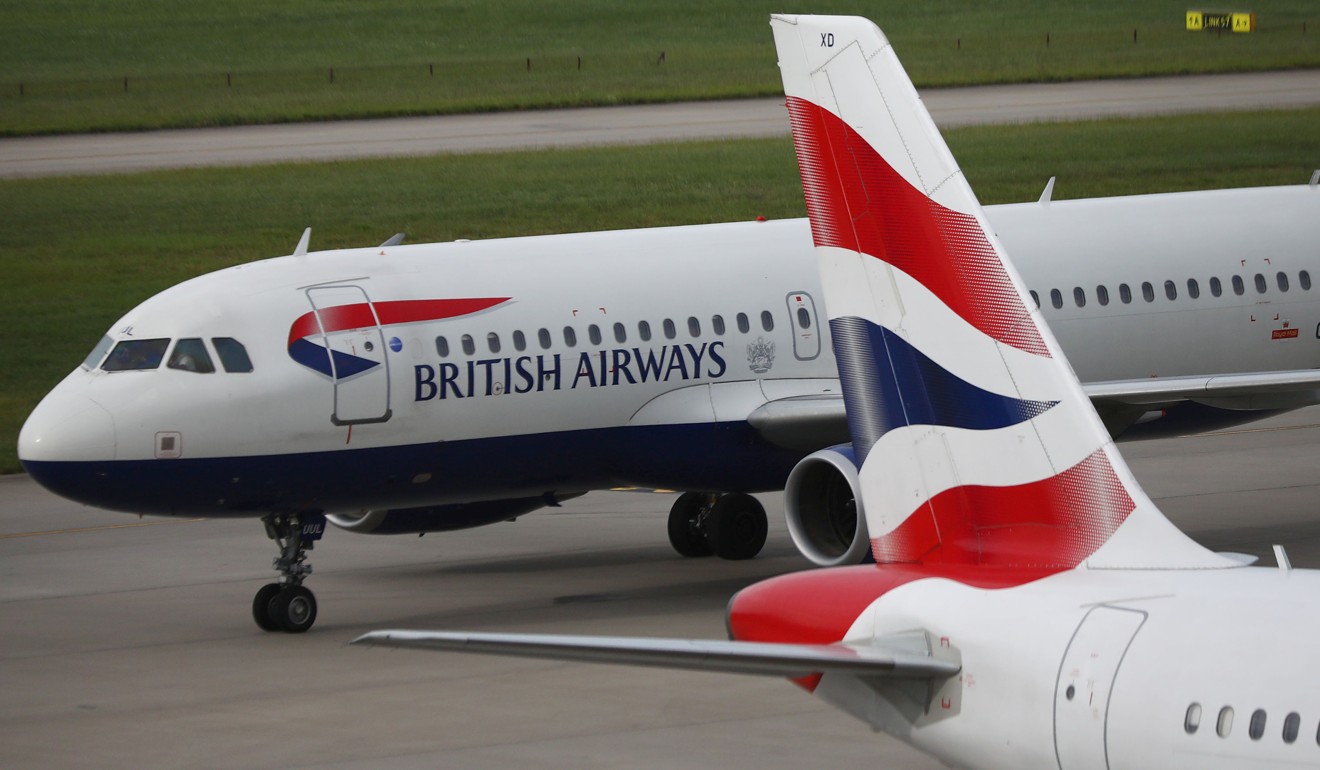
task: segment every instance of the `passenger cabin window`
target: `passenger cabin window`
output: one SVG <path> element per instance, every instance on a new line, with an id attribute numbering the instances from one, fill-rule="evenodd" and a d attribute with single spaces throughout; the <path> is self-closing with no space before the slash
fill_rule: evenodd
<path id="1" fill-rule="evenodd" d="M 1142 282 L 1142 291 L 1143 299 L 1147 302 L 1154 302 L 1155 296 L 1153 286 L 1150 282 Z"/>
<path id="2" fill-rule="evenodd" d="M 602 341 L 602 334 L 599 326 L 592 324 L 588 326 L 588 336 L 591 344 L 598 347 Z"/>
<path id="3" fill-rule="evenodd" d="M 1267 282 L 1263 274 L 1257 273 L 1254 277 L 1254 281 L 1255 287 L 1258 293 L 1263 294 L 1267 291 Z"/>
<path id="4" fill-rule="evenodd" d="M 1165 280 L 1164 285 L 1165 293 L 1168 300 L 1172 301 L 1177 299 L 1177 288 L 1175 282 L 1171 280 Z"/>
<path id="5" fill-rule="evenodd" d="M 1063 305 L 1062 293 L 1057 289 L 1051 289 L 1050 294 L 1052 306 L 1056 309 L 1061 309 Z"/>
<path id="6" fill-rule="evenodd" d="M 1029 293 L 1035 305 L 1038 310 L 1040 307 L 1040 301 L 1038 293 L 1034 290 L 1029 290 Z"/>
<path id="7" fill-rule="evenodd" d="M 699 319 L 690 316 L 687 320 L 687 324 L 689 333 L 693 338 L 699 337 L 701 332 Z"/>
<path id="8" fill-rule="evenodd" d="M 1126 283 L 1122 283 L 1119 287 L 1120 299 L 1123 304 L 1130 304 L 1132 300 L 1132 295 L 1130 287 Z"/>
<path id="9" fill-rule="evenodd" d="M 798 326 L 802 329 L 809 329 L 811 325 L 811 317 L 809 311 L 805 308 L 799 307 L 796 312 Z"/>
<path id="10" fill-rule="evenodd" d="M 501 350 L 501 342 L 497 333 L 492 332 L 487 334 L 487 342 L 489 350 L 493 354 L 498 354 Z"/>
<path id="11" fill-rule="evenodd" d="M 1232 727 L 1234 713 L 1232 707 L 1226 706 L 1220 709 L 1217 721 L 1216 728 L 1217 735 L 1222 738 L 1226 738 L 1230 734 Z"/>
<path id="12" fill-rule="evenodd" d="M 616 342 L 621 343 L 626 342 L 626 329 L 623 323 L 615 323 L 613 326 L 613 331 Z"/>
<path id="13" fill-rule="evenodd" d="M 524 334 L 521 330 L 517 330 L 512 333 L 513 343 L 516 351 L 521 352 L 526 349 L 526 339 Z"/>
<path id="14" fill-rule="evenodd" d="M 449 344 L 447 338 L 443 336 L 437 336 L 435 340 L 435 347 L 438 356 L 442 358 L 449 356 Z"/>
<path id="15" fill-rule="evenodd" d="M 567 347 L 575 347 L 577 343 L 576 330 L 570 326 L 566 326 L 563 330 L 563 336 Z"/>
<path id="16" fill-rule="evenodd" d="M 549 349 L 552 344 L 552 336 L 549 330 L 545 328 L 540 328 L 537 333 L 539 346 L 543 349 Z"/>
<path id="17" fill-rule="evenodd" d="M 461 336 L 461 344 L 463 352 L 470 356 L 475 354 L 475 344 L 471 335 L 465 334 Z"/>
<path id="18" fill-rule="evenodd" d="M 1304 290 L 1311 290 L 1311 278 L 1308 271 L 1302 270 L 1299 274 L 1299 285 Z"/>
<path id="19" fill-rule="evenodd" d="M 1289 281 L 1287 275 L 1281 271 L 1277 273 L 1276 278 L 1278 288 L 1281 292 L 1285 292 L 1289 290 Z"/>
<path id="20" fill-rule="evenodd" d="M 665 338 L 672 340 L 676 337 L 676 327 L 674 323 L 671 319 L 665 319 L 662 325 Z"/>
<path id="21" fill-rule="evenodd" d="M 102 369 L 107 372 L 153 370 L 160 366 L 170 342 L 169 338 L 156 338 L 158 339 L 125 340 L 118 343 L 102 364 Z"/>
<path id="22" fill-rule="evenodd" d="M 1245 291 L 1244 282 L 1240 276 L 1234 275 L 1231 280 L 1234 293 L 1239 296 L 1243 295 Z"/>
<path id="23" fill-rule="evenodd" d="M 114 344 L 113 339 L 109 336 L 105 334 L 98 342 L 83 362 L 82 366 L 88 370 L 92 370 L 96 369 L 105 357 L 107 353 Z"/>
<path id="24" fill-rule="evenodd" d="M 1249 725 L 1249 735 L 1252 740 L 1258 740 L 1263 736 L 1266 725 L 1266 713 L 1264 709 L 1257 709 L 1252 714 Z"/>
<path id="25" fill-rule="evenodd" d="M 1185 716 L 1184 725 L 1185 732 L 1188 734 L 1195 734 L 1199 728 L 1201 718 L 1202 708 L 1199 703 L 1192 703 L 1188 708 Z"/>
<path id="26" fill-rule="evenodd" d="M 1199 298 L 1200 294 L 1200 289 L 1197 280 L 1193 278 L 1189 278 L 1187 281 L 1188 294 L 1190 298 L 1195 299 Z"/>
<path id="27" fill-rule="evenodd" d="M 243 344 L 234 338 L 223 337 L 210 339 L 220 361 L 226 373 L 249 373 L 253 371 L 253 365 Z"/>
<path id="28" fill-rule="evenodd" d="M 1222 295 L 1222 282 L 1216 277 L 1212 277 L 1209 281 L 1212 296 L 1219 297 Z"/>
<path id="29" fill-rule="evenodd" d="M 1096 290 L 1096 294 L 1097 300 L 1101 306 L 1107 306 L 1109 303 L 1109 293 L 1107 288 L 1103 285 L 1097 285 Z"/>
<path id="30" fill-rule="evenodd" d="M 739 332 L 745 334 L 749 332 L 750 328 L 750 324 L 748 316 L 744 313 L 738 313 L 736 317 L 736 322 Z"/>
<path id="31" fill-rule="evenodd" d="M 168 368 L 184 371 L 207 374 L 214 373 L 215 368 L 203 342 L 200 338 L 183 338 L 176 343 L 167 363 Z"/>
<path id="32" fill-rule="evenodd" d="M 1285 718 L 1283 726 L 1282 737 L 1285 743 L 1290 744 L 1294 743 L 1299 735 L 1300 721 L 1300 715 L 1295 712 L 1291 712 Z"/>
<path id="33" fill-rule="evenodd" d="M 638 322 L 638 331 L 640 339 L 644 342 L 649 341 L 652 336 L 650 325 L 648 322 L 643 320 Z"/>
<path id="34" fill-rule="evenodd" d="M 774 327 L 774 322 L 773 315 L 768 311 L 762 311 L 760 315 L 761 323 L 763 330 L 767 332 L 773 331 Z"/>
<path id="35" fill-rule="evenodd" d="M 712 329 L 716 335 L 723 336 L 726 332 L 725 321 L 721 315 L 714 315 L 712 318 Z"/>
<path id="36" fill-rule="evenodd" d="M 1075 287 L 1073 291 L 1075 305 L 1079 308 L 1085 307 L 1086 303 L 1086 298 L 1084 290 L 1080 287 Z"/>

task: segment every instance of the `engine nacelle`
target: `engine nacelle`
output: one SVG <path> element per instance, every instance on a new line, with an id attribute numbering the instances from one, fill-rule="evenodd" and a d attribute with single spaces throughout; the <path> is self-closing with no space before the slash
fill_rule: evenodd
<path id="1" fill-rule="evenodd" d="M 548 494 L 544 496 L 450 504 L 402 509 L 372 510 L 351 514 L 327 514 L 326 519 L 338 527 L 357 534 L 411 534 L 468 529 L 508 520 L 548 505 L 555 506 L 561 500 L 578 494 L 557 496 Z"/>
<path id="2" fill-rule="evenodd" d="M 842 445 L 818 451 L 801 460 L 794 468 L 787 479 L 784 496 L 787 524 L 794 543 L 803 555 L 818 566 L 838 566 L 859 564 L 866 560 L 870 552 L 869 537 L 860 495 L 860 484 L 857 465 L 851 445 Z"/>

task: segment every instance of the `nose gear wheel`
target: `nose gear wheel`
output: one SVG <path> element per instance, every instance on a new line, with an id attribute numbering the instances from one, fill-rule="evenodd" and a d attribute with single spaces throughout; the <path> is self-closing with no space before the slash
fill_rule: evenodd
<path id="1" fill-rule="evenodd" d="M 312 571 L 312 566 L 306 563 L 308 553 L 324 530 L 325 517 L 319 514 L 271 514 L 262 518 L 268 536 L 276 543 L 280 550 L 272 565 L 280 574 L 278 582 L 266 584 L 255 595 L 253 601 L 253 616 L 256 623 L 262 630 L 301 633 L 309 630 L 317 617 L 317 603 L 311 591 L 301 584 Z"/>

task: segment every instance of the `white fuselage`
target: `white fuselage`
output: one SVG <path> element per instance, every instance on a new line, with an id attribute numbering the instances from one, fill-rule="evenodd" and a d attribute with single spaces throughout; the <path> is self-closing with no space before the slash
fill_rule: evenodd
<path id="1" fill-rule="evenodd" d="M 142 512 L 253 515 L 272 509 L 341 511 L 570 494 L 619 483 L 728 491 L 778 488 L 802 452 L 767 443 L 745 421 L 751 410 L 778 398 L 839 392 L 806 219 L 328 251 L 245 264 L 189 280 L 139 305 L 111 328 L 108 341 L 204 339 L 214 357 L 217 336 L 240 341 L 251 358 L 251 372 L 199 373 L 163 365 L 138 372 L 77 368 L 37 408 L 20 437 L 20 457 L 34 476 L 63 493 L 96 505 Z M 992 207 L 989 215 L 1083 381 L 1320 367 L 1320 191 L 1297 186 Z M 384 305 L 472 298 L 491 300 L 485 309 L 428 319 L 425 313 L 387 318 Z M 315 313 L 353 304 L 378 316 L 370 325 L 321 329 Z M 337 351 L 366 372 L 328 367 L 326 350 Z M 296 344 L 321 363 L 294 357 Z"/>
<path id="2" fill-rule="evenodd" d="M 874 690 L 856 680 L 826 675 L 815 690 L 821 697 L 954 766 L 973 768 L 1240 768 L 1320 764 L 1320 697 L 1306 675 L 1320 662 L 1315 614 L 1320 572 L 1255 567 L 1217 570 L 1070 570 L 1014 588 L 985 590 L 944 579 L 919 580 L 889 591 L 858 618 L 844 640 L 852 642 L 923 628 L 961 654 L 962 672 L 940 692 L 928 713 L 906 713 L 901 690 Z M 1270 650 L 1270 655 L 1242 655 L 1248 650 Z"/>

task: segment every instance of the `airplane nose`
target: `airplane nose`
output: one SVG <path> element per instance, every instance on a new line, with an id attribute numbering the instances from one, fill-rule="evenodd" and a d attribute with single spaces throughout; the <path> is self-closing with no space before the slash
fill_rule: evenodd
<path id="1" fill-rule="evenodd" d="M 28 418 L 20 432 L 18 443 L 19 460 L 32 472 L 31 463 L 110 460 L 116 457 L 116 434 L 113 416 L 104 408 L 86 396 L 73 393 L 62 393 L 57 389 L 40 402 Z"/>

